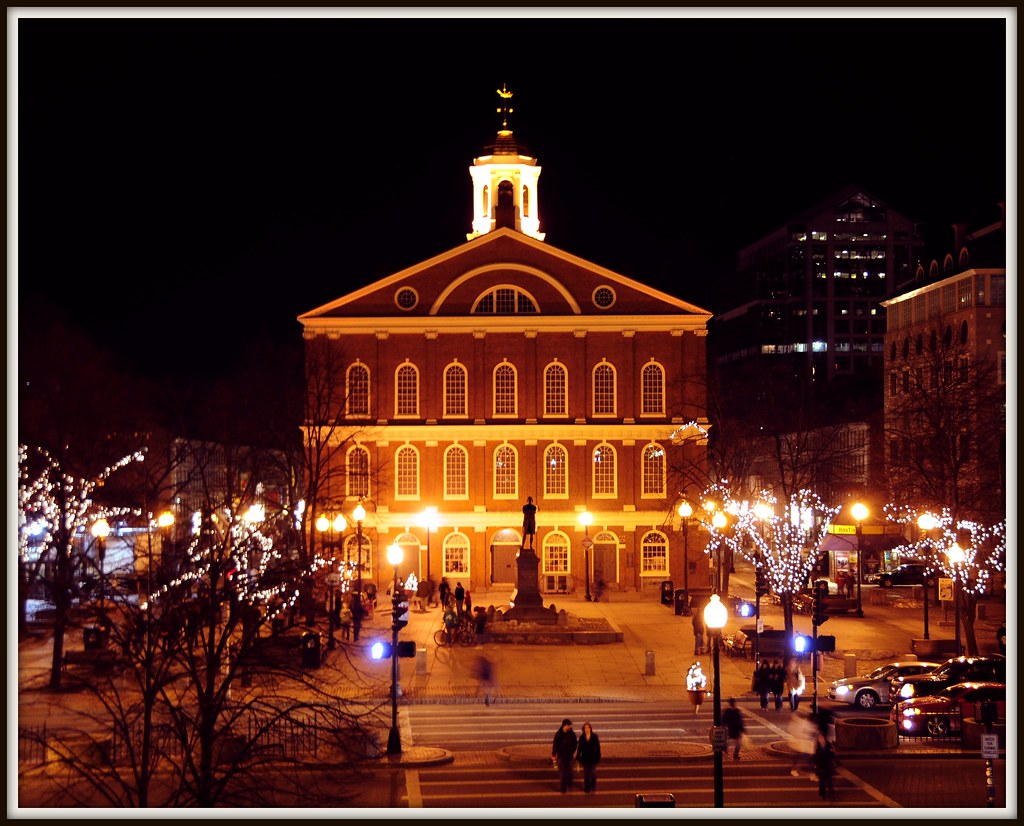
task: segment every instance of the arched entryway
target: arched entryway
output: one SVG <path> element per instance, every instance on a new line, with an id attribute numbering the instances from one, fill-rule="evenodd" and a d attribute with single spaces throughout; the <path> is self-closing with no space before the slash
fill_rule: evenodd
<path id="1" fill-rule="evenodd" d="M 490 581 L 492 585 L 515 585 L 517 581 L 517 567 L 516 558 L 522 544 L 522 539 L 519 533 L 512 529 L 504 529 L 499 531 L 492 537 L 490 549 Z"/>

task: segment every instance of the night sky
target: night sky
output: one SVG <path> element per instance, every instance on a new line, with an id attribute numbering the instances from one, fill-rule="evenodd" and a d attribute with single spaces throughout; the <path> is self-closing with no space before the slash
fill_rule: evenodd
<path id="1" fill-rule="evenodd" d="M 749 18 L 723 8 L 722 18 L 594 19 L 583 9 L 570 18 L 511 19 L 486 9 L 457 11 L 458 18 L 204 19 L 21 18 L 17 33 L 17 158 L 18 288 L 22 302 L 41 292 L 121 357 L 126 368 L 146 373 L 230 368 L 254 336 L 299 340 L 298 314 L 464 242 L 471 219 L 469 166 L 500 127 L 495 90 L 505 83 L 514 94 L 510 127 L 542 167 L 538 193 L 541 227 L 551 245 L 714 310 L 710 285 L 728 273 L 739 249 L 847 184 L 856 183 L 910 218 L 943 223 L 988 207 L 1007 195 L 1006 18 L 841 18 L 807 9 L 807 19 Z"/>

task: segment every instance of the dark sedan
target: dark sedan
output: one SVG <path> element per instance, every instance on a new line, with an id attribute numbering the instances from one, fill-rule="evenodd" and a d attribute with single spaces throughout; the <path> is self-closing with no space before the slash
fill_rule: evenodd
<path id="1" fill-rule="evenodd" d="M 865 582 L 875 583 L 884 588 L 905 585 L 921 585 L 927 569 L 926 565 L 918 563 L 904 563 L 889 571 L 865 576 Z"/>
<path id="2" fill-rule="evenodd" d="M 918 735 L 926 733 L 933 736 L 942 736 L 960 729 L 962 717 L 973 717 L 975 703 L 990 701 L 996 702 L 999 716 L 1005 717 L 1006 686 L 1000 683 L 986 682 L 966 682 L 950 686 L 931 696 L 923 696 L 895 704 L 890 713 L 890 719 L 896 723 L 902 735 Z"/>
<path id="3" fill-rule="evenodd" d="M 946 687 L 963 682 L 977 681 L 1005 683 L 1006 673 L 1006 662 L 1004 657 L 998 656 L 964 657 L 951 658 L 934 670 L 924 674 L 896 678 L 892 681 L 890 695 L 895 702 L 917 697 L 934 695 Z"/>

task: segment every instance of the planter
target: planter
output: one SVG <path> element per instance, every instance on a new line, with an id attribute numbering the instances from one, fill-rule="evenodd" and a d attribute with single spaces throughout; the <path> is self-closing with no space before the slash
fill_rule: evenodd
<path id="1" fill-rule="evenodd" d="M 691 702 L 695 708 L 695 713 L 699 711 L 700 706 L 703 702 L 706 696 L 706 691 L 702 689 L 700 690 L 687 690 Z"/>
<path id="2" fill-rule="evenodd" d="M 840 718 L 836 720 L 836 749 L 861 750 L 896 749 L 898 742 L 898 735 L 896 723 L 884 718 L 868 717 L 864 718 Z"/>

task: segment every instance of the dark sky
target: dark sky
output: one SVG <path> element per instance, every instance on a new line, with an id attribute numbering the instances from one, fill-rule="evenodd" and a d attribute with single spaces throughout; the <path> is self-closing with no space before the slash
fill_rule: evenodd
<path id="1" fill-rule="evenodd" d="M 21 18 L 17 26 L 18 288 L 22 300 L 43 292 L 136 369 L 152 373 L 197 362 L 229 366 L 254 335 L 298 339 L 297 314 L 464 242 L 471 218 L 469 165 L 500 128 L 495 90 L 505 82 L 514 94 L 510 126 L 542 166 L 538 196 L 541 225 L 550 244 L 714 310 L 709 286 L 726 274 L 738 249 L 849 183 L 857 183 L 908 217 L 945 223 L 1006 196 L 1006 18 L 838 18 L 808 10 L 808 19 L 743 18 L 594 19 L 583 9 L 571 18 L 508 19 L 486 11 L 453 19 L 180 19 Z"/>

